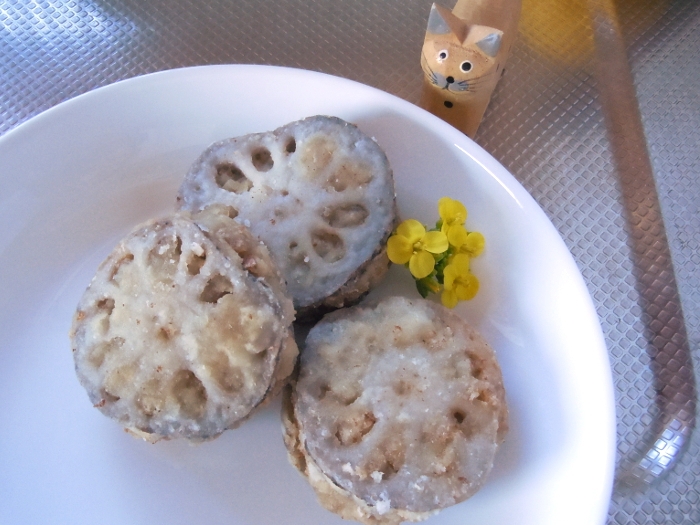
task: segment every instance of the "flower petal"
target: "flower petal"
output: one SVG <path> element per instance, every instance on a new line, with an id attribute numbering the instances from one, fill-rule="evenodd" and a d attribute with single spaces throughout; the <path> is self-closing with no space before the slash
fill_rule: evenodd
<path id="1" fill-rule="evenodd" d="M 458 275 L 455 267 L 449 264 L 443 269 L 443 288 L 450 291 L 453 287 L 454 282 Z"/>
<path id="2" fill-rule="evenodd" d="M 467 217 L 467 211 L 464 205 L 458 201 L 447 197 L 443 197 L 438 202 L 438 209 L 440 217 L 443 219 L 444 223 L 457 224 L 464 224 Z"/>
<path id="3" fill-rule="evenodd" d="M 460 251 L 466 253 L 472 257 L 476 257 L 482 253 L 485 247 L 485 238 L 481 233 L 477 232 L 470 232 L 467 237 L 465 243 L 461 247 Z"/>
<path id="4" fill-rule="evenodd" d="M 456 273 L 458 277 L 470 275 L 470 258 L 468 255 L 461 253 L 457 253 L 452 259 L 449 266 L 453 266 Z"/>
<path id="5" fill-rule="evenodd" d="M 417 279 L 421 279 L 428 276 L 433 270 L 435 265 L 435 261 L 432 255 L 425 251 L 419 251 L 410 258 L 409 265 L 409 269 L 412 275 Z"/>
<path id="6" fill-rule="evenodd" d="M 425 227 L 418 221 L 414 219 L 408 219 L 404 221 L 397 227 L 396 234 L 405 237 L 412 245 L 422 239 L 426 232 Z"/>
<path id="7" fill-rule="evenodd" d="M 413 254 L 413 244 L 406 237 L 399 235 L 392 235 L 387 242 L 387 254 L 391 262 L 398 264 L 404 264 L 408 262 Z"/>
<path id="8" fill-rule="evenodd" d="M 444 290 L 441 295 L 441 301 L 444 306 L 448 308 L 454 308 L 458 302 L 458 298 L 456 292 L 453 290 Z"/>
<path id="9" fill-rule="evenodd" d="M 437 254 L 445 252 L 449 247 L 447 236 L 444 233 L 436 231 L 428 231 L 423 237 L 423 249 L 429 252 Z"/>
<path id="10" fill-rule="evenodd" d="M 462 224 L 454 224 L 450 226 L 447 232 L 447 237 L 449 244 L 458 248 L 465 244 L 468 239 L 468 233 Z"/>
<path id="11" fill-rule="evenodd" d="M 475 297 L 478 292 L 479 288 L 479 281 L 473 274 L 469 274 L 469 276 L 460 278 L 459 283 L 455 288 L 455 291 L 459 300 L 465 301 L 466 300 L 470 300 Z"/>

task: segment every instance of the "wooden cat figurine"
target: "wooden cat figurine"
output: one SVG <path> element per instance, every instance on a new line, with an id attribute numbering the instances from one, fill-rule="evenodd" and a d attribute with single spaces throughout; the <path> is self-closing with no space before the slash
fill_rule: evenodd
<path id="1" fill-rule="evenodd" d="M 495 87 L 502 74 L 504 65 L 517 32 L 517 25 L 520 14 L 521 0 L 459 0 L 452 12 L 436 4 L 432 6 L 421 57 L 421 65 L 425 74 L 420 106 L 443 119 L 473 138 L 477 130 Z"/>

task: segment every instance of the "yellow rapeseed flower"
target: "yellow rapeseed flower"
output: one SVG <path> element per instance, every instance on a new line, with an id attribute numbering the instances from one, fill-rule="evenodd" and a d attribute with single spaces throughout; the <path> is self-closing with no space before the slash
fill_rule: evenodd
<path id="1" fill-rule="evenodd" d="M 485 239 L 481 233 L 467 231 L 465 224 L 467 217 L 467 210 L 461 202 L 444 196 L 438 203 L 439 219 L 433 230 L 427 231 L 425 226 L 415 219 L 409 219 L 402 222 L 387 242 L 387 253 L 390 260 L 394 263 L 407 266 L 415 280 L 417 289 L 420 295 L 426 299 L 431 293 L 441 293 L 442 303 L 451 309 L 461 301 L 473 299 L 479 289 L 479 280 L 470 272 L 470 259 L 479 255 L 484 251 Z"/>
<path id="2" fill-rule="evenodd" d="M 468 255 L 464 254 L 456 254 L 448 265 L 444 268 L 444 289 L 441 298 L 442 304 L 449 308 L 454 308 L 459 301 L 468 300 L 472 299 L 477 294 L 479 287 L 479 280 L 470 272 L 470 259 Z"/>
<path id="3" fill-rule="evenodd" d="M 478 232 L 469 232 L 464 229 L 464 233 L 460 233 L 453 236 L 450 244 L 456 248 L 454 252 L 455 254 L 462 253 L 471 257 L 477 257 L 483 252 L 486 245 L 486 240 L 482 234 Z"/>
<path id="4" fill-rule="evenodd" d="M 387 244 L 387 253 L 389 258 L 393 263 L 400 264 L 408 263 L 411 274 L 417 279 L 425 278 L 433 271 L 435 264 L 435 259 L 432 254 L 441 254 L 449 248 L 447 237 L 443 232 L 435 231 L 426 231 L 425 227 L 418 221 L 413 219 L 407 219 L 398 226 L 396 233 L 389 238 Z"/>
<path id="5" fill-rule="evenodd" d="M 467 211 L 465 207 L 461 202 L 447 197 L 443 197 L 438 202 L 438 210 L 442 223 L 441 230 L 447 237 L 449 243 L 454 246 L 459 246 L 465 242 L 467 234 L 464 224 L 467 217 Z"/>
<path id="6" fill-rule="evenodd" d="M 457 253 L 468 255 L 470 257 L 477 257 L 482 253 L 485 247 L 485 238 L 480 232 L 468 232 L 464 239 L 463 243 L 457 246 Z"/>

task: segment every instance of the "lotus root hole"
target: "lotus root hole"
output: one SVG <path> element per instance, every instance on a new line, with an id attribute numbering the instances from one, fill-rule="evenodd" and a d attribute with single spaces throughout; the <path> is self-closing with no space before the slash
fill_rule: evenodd
<path id="1" fill-rule="evenodd" d="M 360 393 L 357 389 L 345 387 L 338 390 L 333 390 L 331 386 L 326 386 L 327 390 L 323 393 L 325 395 L 329 392 L 333 394 L 333 398 L 341 405 L 347 407 L 355 403 L 360 397 Z"/>
<path id="2" fill-rule="evenodd" d="M 102 399 L 97 405 L 94 406 L 99 407 L 103 407 L 105 404 L 110 403 L 114 403 L 118 401 L 119 401 L 120 397 L 112 394 L 104 389 L 101 391 Z"/>
<path id="3" fill-rule="evenodd" d="M 213 376 L 219 386 L 225 391 L 229 393 L 239 392 L 245 385 L 245 379 L 241 368 L 229 366 L 229 367 L 218 369 Z"/>
<path id="4" fill-rule="evenodd" d="M 394 476 L 401 468 L 405 461 L 405 450 L 400 440 L 394 439 L 389 439 L 374 450 L 363 469 L 369 473 L 378 472 L 382 474 L 382 480 L 387 480 Z"/>
<path id="5" fill-rule="evenodd" d="M 274 164 L 270 151 L 266 148 L 259 148 L 252 153 L 252 162 L 254 166 L 257 170 L 262 172 L 266 172 L 273 168 Z"/>
<path id="6" fill-rule="evenodd" d="M 171 281 L 176 272 L 182 252 L 182 240 L 177 236 L 161 238 L 148 254 L 147 259 L 147 263 L 156 279 L 166 282 Z"/>
<path id="7" fill-rule="evenodd" d="M 207 394 L 203 384 L 191 370 L 180 369 L 174 376 L 172 382 L 172 392 L 183 414 L 187 417 L 195 419 L 201 417 L 206 410 Z"/>
<path id="8" fill-rule="evenodd" d="M 325 398 L 327 394 L 331 391 L 331 387 L 327 384 L 324 384 L 320 385 L 319 390 L 318 399 L 321 400 Z"/>
<path id="9" fill-rule="evenodd" d="M 175 237 L 175 244 L 174 248 L 173 253 L 175 259 L 179 259 L 182 253 L 182 241 L 179 237 Z"/>
<path id="10" fill-rule="evenodd" d="M 471 374 L 474 378 L 479 379 L 484 379 L 484 373 L 485 373 L 483 360 L 479 359 L 477 356 L 470 356 L 471 360 Z"/>
<path id="11" fill-rule="evenodd" d="M 325 208 L 322 214 L 323 219 L 332 227 L 337 228 L 341 228 L 356 227 L 362 225 L 366 220 L 369 215 L 369 211 L 361 204 L 349 204 L 332 208 Z"/>
<path id="12" fill-rule="evenodd" d="M 104 381 L 104 387 L 105 393 L 111 395 L 116 398 L 121 398 L 121 393 L 125 390 L 129 390 L 132 388 L 133 380 L 136 370 L 134 364 L 127 364 L 114 369 L 107 374 Z"/>
<path id="13" fill-rule="evenodd" d="M 233 285 L 229 279 L 219 274 L 217 274 L 210 278 L 200 295 L 200 301 L 208 303 L 216 303 L 224 296 L 233 292 Z"/>
<path id="14" fill-rule="evenodd" d="M 187 270 L 189 274 L 193 276 L 198 274 L 206 261 L 206 253 L 204 252 L 200 255 L 192 253 L 190 258 L 187 263 Z"/>
<path id="15" fill-rule="evenodd" d="M 294 153 L 296 150 L 296 142 L 294 136 L 287 141 L 285 148 L 285 151 L 289 154 Z"/>
<path id="16" fill-rule="evenodd" d="M 128 253 L 115 263 L 115 264 L 111 271 L 109 279 L 113 281 L 116 280 L 116 277 L 122 267 L 123 266 L 133 261 L 134 259 L 134 254 Z"/>
<path id="17" fill-rule="evenodd" d="M 344 243 L 341 237 L 333 232 L 324 230 L 318 230 L 312 234 L 312 246 L 315 252 L 327 263 L 333 263 L 342 259 L 345 255 L 346 251 Z"/>
<path id="18" fill-rule="evenodd" d="M 139 408 L 147 417 L 151 417 L 164 409 L 165 403 L 164 393 L 162 388 L 161 381 L 157 379 L 150 379 L 143 384 L 136 399 L 136 403 Z"/>
<path id="19" fill-rule="evenodd" d="M 110 328 L 110 317 L 114 309 L 115 305 L 114 299 L 109 297 L 99 300 L 96 304 L 96 308 L 104 312 L 105 314 L 101 321 L 101 327 L 102 333 L 107 334 Z"/>
<path id="20" fill-rule="evenodd" d="M 229 163 L 223 163 L 216 166 L 216 174 L 215 178 L 218 186 L 225 190 L 238 194 L 243 194 L 250 190 L 253 184 L 236 165 Z"/>
<path id="21" fill-rule="evenodd" d="M 231 219 L 235 219 L 239 214 L 238 210 L 231 206 L 225 206 L 224 209 L 226 213 L 227 216 Z"/>
<path id="22" fill-rule="evenodd" d="M 339 168 L 332 173 L 328 179 L 328 182 L 333 189 L 338 192 L 342 192 L 350 188 L 358 188 L 368 184 L 372 181 L 373 177 L 369 169 L 364 166 L 355 164 L 343 163 Z"/>
<path id="23" fill-rule="evenodd" d="M 331 162 L 334 153 L 337 148 L 335 142 L 328 138 L 321 135 L 317 135 L 307 140 L 300 150 L 300 162 L 306 169 L 308 177 L 312 179 L 319 175 Z"/>
<path id="24" fill-rule="evenodd" d="M 107 356 L 108 355 L 119 348 L 124 343 L 124 339 L 118 337 L 105 342 L 98 343 L 94 348 L 92 348 L 88 356 L 90 363 L 96 368 L 100 368 L 103 364 Z"/>
<path id="25" fill-rule="evenodd" d="M 387 458 L 383 465 L 376 470 L 382 473 L 382 479 L 387 480 L 394 476 L 399 470 L 401 465 L 395 465 L 392 460 Z"/>
<path id="26" fill-rule="evenodd" d="M 359 443 L 372 429 L 377 421 L 375 415 L 370 411 L 358 414 L 354 414 L 340 421 L 336 431 L 335 436 L 342 445 L 347 446 Z"/>
<path id="27" fill-rule="evenodd" d="M 490 391 L 486 390 L 482 390 L 476 398 L 476 399 L 480 401 L 488 404 L 492 404 L 494 401 L 493 396 Z"/>
<path id="28" fill-rule="evenodd" d="M 99 309 L 106 311 L 107 315 L 111 315 L 115 305 L 114 299 L 110 297 L 106 297 L 98 301 L 96 305 Z"/>
<path id="29" fill-rule="evenodd" d="M 307 255 L 303 249 L 296 240 L 289 243 L 289 256 L 295 263 L 308 265 L 309 259 Z"/>
<path id="30" fill-rule="evenodd" d="M 353 393 L 352 395 L 344 397 L 340 399 L 341 403 L 346 406 L 349 406 L 356 402 L 359 398 L 359 393 Z"/>
<path id="31" fill-rule="evenodd" d="M 228 393 L 232 393 L 240 391 L 245 385 L 245 380 L 244 375 L 241 369 L 230 364 L 227 357 L 223 353 L 219 353 L 217 366 L 209 366 L 212 377 L 219 387 L 224 391 Z"/>

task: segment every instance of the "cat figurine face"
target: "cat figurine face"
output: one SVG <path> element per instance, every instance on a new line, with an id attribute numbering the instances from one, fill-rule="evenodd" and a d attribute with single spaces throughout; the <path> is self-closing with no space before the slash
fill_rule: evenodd
<path id="1" fill-rule="evenodd" d="M 469 25 L 444 8 L 433 4 L 430 15 L 421 57 L 421 65 L 425 75 L 421 106 L 447 121 L 470 136 L 474 135 L 502 71 L 502 55 L 501 42 L 503 33 L 499 30 L 481 25 Z"/>

